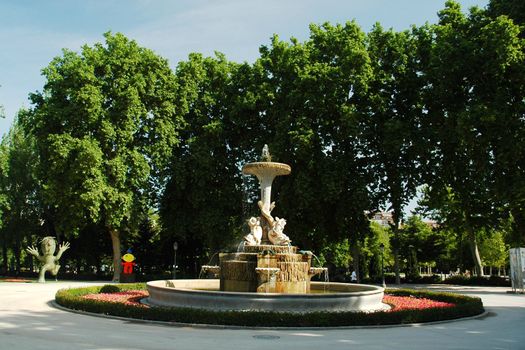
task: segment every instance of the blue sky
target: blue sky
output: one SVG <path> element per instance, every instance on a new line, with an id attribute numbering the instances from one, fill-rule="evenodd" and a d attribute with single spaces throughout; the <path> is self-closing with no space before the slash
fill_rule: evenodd
<path id="1" fill-rule="evenodd" d="M 384 27 L 402 30 L 409 28 L 411 24 L 436 23 L 437 13 L 444 5 L 444 0 L 263 0 L 83 0 L 0 0 L 0 105 L 4 106 L 6 118 L 0 120 L 0 134 L 6 133 L 17 111 L 23 107 L 29 107 L 28 94 L 42 89 L 44 82 L 39 71 L 50 63 L 52 58 L 61 54 L 62 47 L 77 51 L 83 44 L 92 44 L 103 40 L 102 34 L 107 31 L 120 32 L 169 60 L 173 68 L 191 52 L 200 52 L 206 55 L 213 55 L 214 51 L 224 52 L 229 60 L 253 62 L 258 56 L 258 47 L 269 43 L 269 38 L 275 33 L 283 39 L 295 37 L 302 41 L 309 37 L 309 23 L 342 23 L 354 19 L 367 32 L 375 22 L 380 22 Z M 460 0 L 464 10 L 476 5 L 484 7 L 488 0 Z"/>

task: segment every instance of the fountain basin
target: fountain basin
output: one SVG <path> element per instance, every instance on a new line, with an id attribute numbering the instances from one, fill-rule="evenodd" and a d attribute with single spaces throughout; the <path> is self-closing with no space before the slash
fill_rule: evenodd
<path id="1" fill-rule="evenodd" d="M 371 285 L 325 282 L 310 282 L 311 293 L 305 294 L 291 294 L 240 292 L 232 292 L 220 291 L 220 279 L 207 279 L 205 280 L 161 280 L 148 282 L 147 287 L 149 294 L 148 303 L 153 306 L 170 307 L 185 307 L 219 311 L 231 310 L 236 311 L 263 311 L 297 313 L 321 312 L 362 311 L 375 311 L 389 309 L 386 305 L 382 303 L 384 288 Z"/>

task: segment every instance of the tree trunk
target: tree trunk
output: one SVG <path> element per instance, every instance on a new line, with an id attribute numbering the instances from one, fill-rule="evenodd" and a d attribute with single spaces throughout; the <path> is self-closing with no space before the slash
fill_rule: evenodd
<path id="1" fill-rule="evenodd" d="M 357 242 L 351 247 L 353 263 L 354 270 L 356 274 L 357 283 L 360 283 L 360 248 L 358 242 Z"/>
<path id="2" fill-rule="evenodd" d="M 121 249 L 120 234 L 119 230 L 114 229 L 110 229 L 109 232 L 111 237 L 113 253 L 113 264 L 114 272 L 112 280 L 114 282 L 119 282 L 120 280 L 121 255 Z"/>
<path id="3" fill-rule="evenodd" d="M 512 213 L 514 223 L 513 228 L 513 235 L 515 247 L 521 247 L 521 246 L 525 240 L 525 214 L 521 210 L 514 208 L 516 209 L 511 209 L 511 215 Z"/>
<path id="4" fill-rule="evenodd" d="M 15 265 L 16 273 L 17 277 L 20 273 L 21 271 L 21 244 L 20 237 L 17 232 L 16 237 L 14 251 L 15 261 Z"/>
<path id="5" fill-rule="evenodd" d="M 476 238 L 474 237 L 470 237 L 469 242 L 469 246 L 472 256 L 474 263 L 474 270 L 475 275 L 479 277 L 483 276 L 483 270 L 482 263 L 479 252 Z"/>
<path id="6" fill-rule="evenodd" d="M 413 266 L 412 268 L 414 276 L 415 277 L 420 277 L 420 270 L 418 262 L 417 253 L 415 249 L 414 247 L 410 253 L 412 257 L 412 262 Z"/>
<path id="7" fill-rule="evenodd" d="M 400 283 L 401 285 L 400 278 L 400 265 L 398 248 L 394 248 L 393 250 L 394 260 L 395 281 L 395 284 L 399 285 Z"/>
<path id="8" fill-rule="evenodd" d="M 395 283 L 397 285 L 401 284 L 400 277 L 400 270 L 399 247 L 399 233 L 400 221 L 401 205 L 394 205 L 394 209 L 392 212 L 392 217 L 393 223 L 389 224 L 393 233 L 392 248 L 392 252 L 394 256 L 394 261 Z"/>
<path id="9" fill-rule="evenodd" d="M 7 274 L 7 273 L 9 269 L 8 258 L 7 243 L 5 237 L 2 243 L 2 254 L 3 258 L 2 267 L 2 271 L 0 271 L 1 272 L 5 274 Z"/>

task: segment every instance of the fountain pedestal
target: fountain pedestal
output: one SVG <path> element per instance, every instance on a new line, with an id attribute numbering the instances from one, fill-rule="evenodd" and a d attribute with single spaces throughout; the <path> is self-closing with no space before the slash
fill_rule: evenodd
<path id="1" fill-rule="evenodd" d="M 321 273 L 325 270 L 312 268 L 311 263 L 312 256 L 308 254 L 297 254 L 297 247 L 289 246 L 259 245 L 244 247 L 248 251 L 237 253 L 220 253 L 220 291 L 243 292 L 284 293 L 308 293 L 310 289 L 310 279 L 315 275 Z"/>

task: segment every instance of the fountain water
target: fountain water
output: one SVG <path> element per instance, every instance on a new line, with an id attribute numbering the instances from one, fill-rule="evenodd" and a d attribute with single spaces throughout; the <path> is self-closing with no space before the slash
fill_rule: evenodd
<path id="1" fill-rule="evenodd" d="M 291 174 L 291 167 L 287 164 L 272 162 L 266 144 L 261 161 L 245 164 L 243 168 L 243 174 L 256 176 L 259 180 L 261 199 L 258 203 L 261 216 L 249 218 L 248 223 L 250 231 L 236 253 L 219 253 L 219 266 L 206 266 L 207 270 L 219 275 L 219 280 L 177 280 L 148 282 L 147 286 L 150 296 L 148 302 L 153 305 L 190 307 L 220 310 L 251 310 L 296 312 L 377 310 L 385 308 L 382 302 L 384 288 L 376 286 L 322 282 L 311 282 L 311 277 L 325 273 L 325 280 L 328 276 L 326 268 L 312 266 L 312 253 L 308 251 L 298 251 L 297 247 L 291 245 L 291 239 L 283 232 L 287 220 L 271 215 L 276 203 L 271 202 L 271 187 L 275 177 Z"/>

